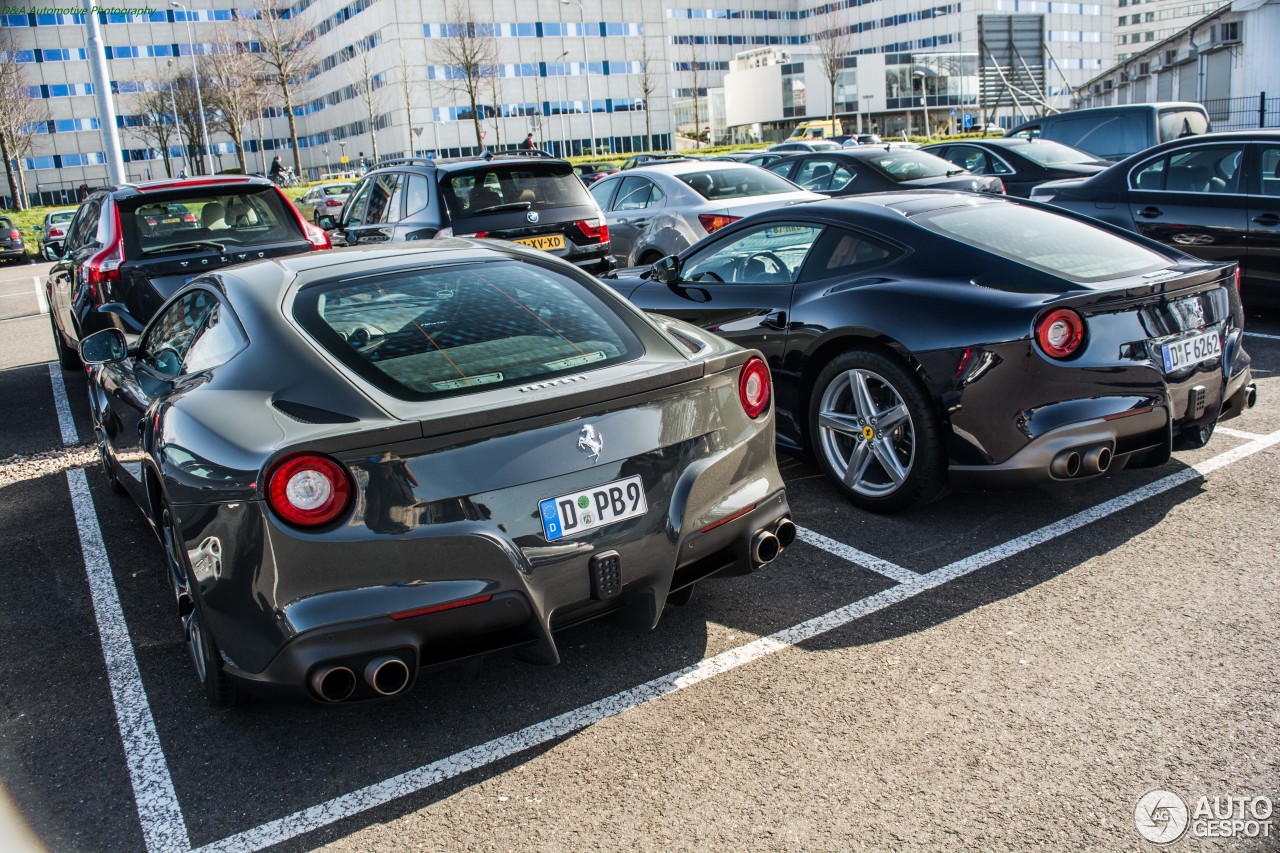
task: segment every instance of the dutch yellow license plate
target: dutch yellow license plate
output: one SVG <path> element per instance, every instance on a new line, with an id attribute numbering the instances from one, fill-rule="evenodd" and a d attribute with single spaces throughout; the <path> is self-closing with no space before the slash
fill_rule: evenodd
<path id="1" fill-rule="evenodd" d="M 545 251 L 564 249 L 566 245 L 565 238 L 561 233 L 541 236 L 524 238 L 514 240 L 514 242 L 533 247 L 534 248 Z"/>

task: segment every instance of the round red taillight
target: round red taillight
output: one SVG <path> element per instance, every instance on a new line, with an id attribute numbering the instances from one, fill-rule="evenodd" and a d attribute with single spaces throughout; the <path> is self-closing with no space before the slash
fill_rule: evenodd
<path id="1" fill-rule="evenodd" d="M 753 357 L 741 368 L 739 380 L 739 396 L 744 411 L 750 418 L 755 419 L 768 408 L 771 394 L 771 379 L 769 371 L 764 361 Z"/>
<path id="2" fill-rule="evenodd" d="M 284 520 L 293 525 L 311 527 L 322 525 L 334 520 L 347 508 L 351 492 L 348 475 L 341 465 L 330 458 L 316 454 L 304 453 L 284 458 L 272 468 L 267 478 L 267 498 L 272 510 Z"/>
<path id="3" fill-rule="evenodd" d="M 1052 358 L 1063 359 L 1071 356 L 1077 351 L 1083 342 L 1085 329 L 1082 317 L 1072 309 L 1061 308 L 1046 313 L 1036 324 L 1036 340 L 1042 350 Z"/>

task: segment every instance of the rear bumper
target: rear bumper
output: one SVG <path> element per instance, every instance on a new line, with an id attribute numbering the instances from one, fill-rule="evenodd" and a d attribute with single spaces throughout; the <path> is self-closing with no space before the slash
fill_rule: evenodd
<path id="1" fill-rule="evenodd" d="M 260 672 L 247 671 L 227 661 L 227 674 L 255 694 L 282 699 L 323 701 L 312 685 L 314 674 L 330 667 L 346 667 L 356 674 L 357 686 L 346 703 L 381 699 L 364 675 L 370 662 L 389 655 L 406 662 L 411 679 L 397 695 L 411 690 L 420 672 L 507 650 L 530 663 L 548 665 L 560 662 L 555 635 L 565 628 L 619 613 L 635 628 L 646 630 L 656 625 L 669 596 L 713 575 L 746 574 L 760 567 L 752 558 L 752 542 L 761 531 L 774 531 L 791 515 L 784 491 L 778 490 L 743 514 L 705 530 L 690 531 L 665 548 L 653 541 L 638 543 L 646 551 L 662 550 L 660 563 L 621 550 L 621 592 L 607 599 L 596 595 L 591 578 L 594 549 L 586 547 L 557 570 L 549 586 L 518 580 L 528 570 L 512 560 L 504 571 L 492 563 L 482 566 L 466 563 L 474 577 L 336 591 L 295 601 L 284 608 L 283 621 L 307 623 L 308 627 L 283 645 Z M 476 602 L 447 610 L 440 605 L 469 600 Z M 502 574 L 517 581 L 494 579 Z M 434 611 L 410 616 L 416 610 Z"/>

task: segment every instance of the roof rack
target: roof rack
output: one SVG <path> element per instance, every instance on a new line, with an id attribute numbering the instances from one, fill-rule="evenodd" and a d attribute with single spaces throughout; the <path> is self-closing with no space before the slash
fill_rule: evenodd
<path id="1" fill-rule="evenodd" d="M 531 157 L 551 159 L 555 159 L 554 155 L 544 150 L 538 149 L 512 148 L 497 151 L 487 150 L 482 156 L 486 159 L 490 159 L 495 156 L 508 156 Z"/>
<path id="2" fill-rule="evenodd" d="M 413 157 L 415 158 L 399 158 L 381 161 L 373 165 L 370 170 L 389 166 L 420 165 L 433 166 L 437 163 L 434 159 Z"/>

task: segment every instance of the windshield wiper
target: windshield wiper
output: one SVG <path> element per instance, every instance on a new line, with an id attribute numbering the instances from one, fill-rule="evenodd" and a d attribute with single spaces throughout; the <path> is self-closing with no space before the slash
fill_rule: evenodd
<path id="1" fill-rule="evenodd" d="M 513 210 L 526 210 L 532 207 L 532 203 L 527 201 L 520 201 L 496 205 L 475 210 L 469 211 L 469 215 L 477 215 L 483 213 Z"/>
<path id="2" fill-rule="evenodd" d="M 225 245 L 210 241 L 192 241 L 184 243 L 167 245 L 153 249 L 145 250 L 143 254 L 152 255 L 180 251 L 184 251 L 200 249 L 210 249 L 221 253 L 225 251 Z"/>
<path id="3" fill-rule="evenodd" d="M 964 169 L 948 170 L 945 177 L 952 177 L 964 174 L 969 170 Z"/>

